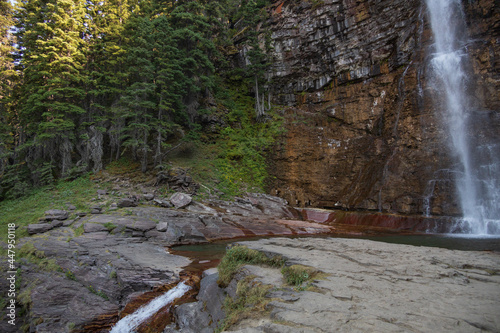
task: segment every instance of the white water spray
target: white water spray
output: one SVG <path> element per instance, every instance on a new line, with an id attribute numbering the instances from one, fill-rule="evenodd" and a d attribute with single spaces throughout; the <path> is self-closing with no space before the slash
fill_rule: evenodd
<path id="1" fill-rule="evenodd" d="M 157 312 L 163 307 L 183 295 L 192 288 L 183 282 L 172 289 L 160 296 L 156 298 L 146 305 L 142 306 L 133 313 L 123 318 L 111 329 L 110 333 L 133 333 L 139 326 L 142 323 Z"/>
<path id="2" fill-rule="evenodd" d="M 455 168 L 457 190 L 463 214 L 463 218 L 456 227 L 459 232 L 477 235 L 500 235 L 500 162 L 498 158 L 500 142 L 493 142 L 477 131 L 487 131 L 488 121 L 484 116 L 486 112 L 478 110 L 473 110 L 469 102 L 467 87 L 468 74 L 465 68 L 468 58 L 466 47 L 468 42 L 463 10 L 460 0 L 426 0 L 430 16 L 430 21 L 434 36 L 434 43 L 435 52 L 432 57 L 431 65 L 435 75 L 434 87 L 444 101 L 443 120 L 448 127 L 451 140 L 450 147 L 456 156 L 457 164 Z M 498 138 L 498 134 L 492 136 Z"/>

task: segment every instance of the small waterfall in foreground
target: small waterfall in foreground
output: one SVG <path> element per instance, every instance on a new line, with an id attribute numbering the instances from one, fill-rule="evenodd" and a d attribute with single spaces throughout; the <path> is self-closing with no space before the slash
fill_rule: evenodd
<path id="1" fill-rule="evenodd" d="M 135 332 L 135 329 L 142 323 L 157 312 L 163 307 L 172 302 L 176 299 L 182 296 L 192 288 L 181 281 L 177 286 L 143 306 L 133 313 L 123 318 L 112 327 L 110 333 L 130 333 Z"/>
<path id="2" fill-rule="evenodd" d="M 500 149 L 499 134 L 494 132 L 488 121 L 488 111 L 474 109 L 470 102 L 468 94 L 468 72 L 466 68 L 468 61 L 467 45 L 468 41 L 464 13 L 460 0 L 426 0 L 435 43 L 431 63 L 434 77 L 430 83 L 443 103 L 442 118 L 447 127 L 450 138 L 450 146 L 456 160 L 456 165 L 452 167 L 455 175 L 456 186 L 463 214 L 463 218 L 456 224 L 456 232 L 477 235 L 500 235 Z"/>

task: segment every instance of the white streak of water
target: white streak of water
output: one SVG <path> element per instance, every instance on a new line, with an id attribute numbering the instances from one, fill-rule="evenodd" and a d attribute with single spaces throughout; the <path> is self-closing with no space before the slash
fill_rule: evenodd
<path id="1" fill-rule="evenodd" d="M 467 88 L 468 73 L 465 69 L 465 62 L 468 58 L 466 47 L 468 40 L 466 34 L 464 14 L 460 0 L 426 0 L 435 42 L 434 46 L 435 52 L 430 63 L 436 75 L 435 89 L 440 93 L 446 107 L 443 116 L 444 122 L 447 126 L 451 141 L 450 145 L 457 158 L 456 182 L 457 190 L 464 218 L 457 222 L 456 228 L 458 232 L 477 235 L 500 235 L 500 211 L 499 207 L 500 187 L 500 174 L 498 170 L 498 159 L 495 155 L 481 152 L 475 141 L 479 134 L 471 132 L 474 125 L 478 128 L 484 129 L 488 124 L 480 122 L 471 110 Z"/>
<path id="2" fill-rule="evenodd" d="M 181 281 L 177 286 L 160 296 L 156 298 L 149 303 L 140 307 L 140 308 L 133 313 L 123 318 L 111 329 L 110 333 L 130 333 L 135 332 L 135 329 L 142 323 L 157 312 L 164 306 L 185 294 L 185 293 L 192 288 Z"/>

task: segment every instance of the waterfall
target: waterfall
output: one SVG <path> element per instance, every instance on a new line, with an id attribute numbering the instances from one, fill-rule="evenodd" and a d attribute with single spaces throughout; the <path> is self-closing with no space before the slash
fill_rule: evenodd
<path id="1" fill-rule="evenodd" d="M 133 313 L 123 318 L 111 329 L 110 333 L 130 333 L 135 332 L 135 329 L 142 323 L 157 312 L 163 307 L 172 302 L 183 295 L 192 288 L 181 281 L 177 286 L 160 296 L 156 298 L 146 305 L 143 306 Z"/>
<path id="2" fill-rule="evenodd" d="M 443 102 L 436 105 L 444 105 L 440 111 L 443 121 L 447 128 L 450 139 L 450 147 L 456 162 L 453 167 L 455 178 L 457 193 L 463 214 L 463 218 L 457 223 L 457 230 L 462 233 L 477 235 L 500 235 L 500 149 L 500 144 L 497 133 L 492 130 L 488 133 L 490 125 L 487 118 L 488 111 L 475 109 L 470 101 L 469 90 L 469 71 L 467 71 L 468 57 L 467 48 L 468 40 L 463 8 L 460 0 L 426 0 L 432 30 L 434 38 L 434 52 L 430 63 L 433 76 L 430 82 L 438 97 Z"/>

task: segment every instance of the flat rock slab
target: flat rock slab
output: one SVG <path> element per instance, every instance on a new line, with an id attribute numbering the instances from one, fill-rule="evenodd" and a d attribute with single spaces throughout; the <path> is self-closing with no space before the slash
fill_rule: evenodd
<path id="1" fill-rule="evenodd" d="M 64 210 L 60 210 L 54 209 L 55 210 L 51 210 L 45 211 L 45 215 L 44 219 L 47 221 L 58 220 L 64 220 L 68 218 L 69 217 L 69 213 L 68 212 Z"/>
<path id="2" fill-rule="evenodd" d="M 151 230 L 156 228 L 157 223 L 151 220 L 143 218 L 131 217 L 124 217 L 113 215 L 102 215 L 93 217 L 88 221 L 94 224 L 99 223 L 105 224 L 108 223 L 112 224 L 116 226 L 122 226 L 131 230 L 140 231 L 144 232 L 145 231 Z"/>
<path id="3" fill-rule="evenodd" d="M 43 233 L 48 231 L 52 229 L 53 227 L 49 224 L 30 224 L 29 226 L 28 224 L 27 230 L 30 235 L 33 234 Z"/>
<path id="4" fill-rule="evenodd" d="M 270 319 L 253 327 L 237 326 L 237 332 L 448 332 L 500 332 L 500 254 L 492 252 L 453 251 L 445 249 L 392 244 L 365 240 L 349 239 L 295 239 L 276 238 L 238 243 L 266 253 L 277 254 L 287 258 L 288 263 L 312 266 L 328 274 L 325 279 L 317 280 L 313 284 L 320 292 L 307 291 L 297 292 L 298 298 L 272 301 L 269 305 L 271 312 Z M 282 286 L 276 285 L 277 290 Z"/>
<path id="5" fill-rule="evenodd" d="M 97 223 L 85 223 L 84 226 L 84 232 L 87 233 L 96 232 L 107 231 L 107 228 L 101 224 Z"/>

